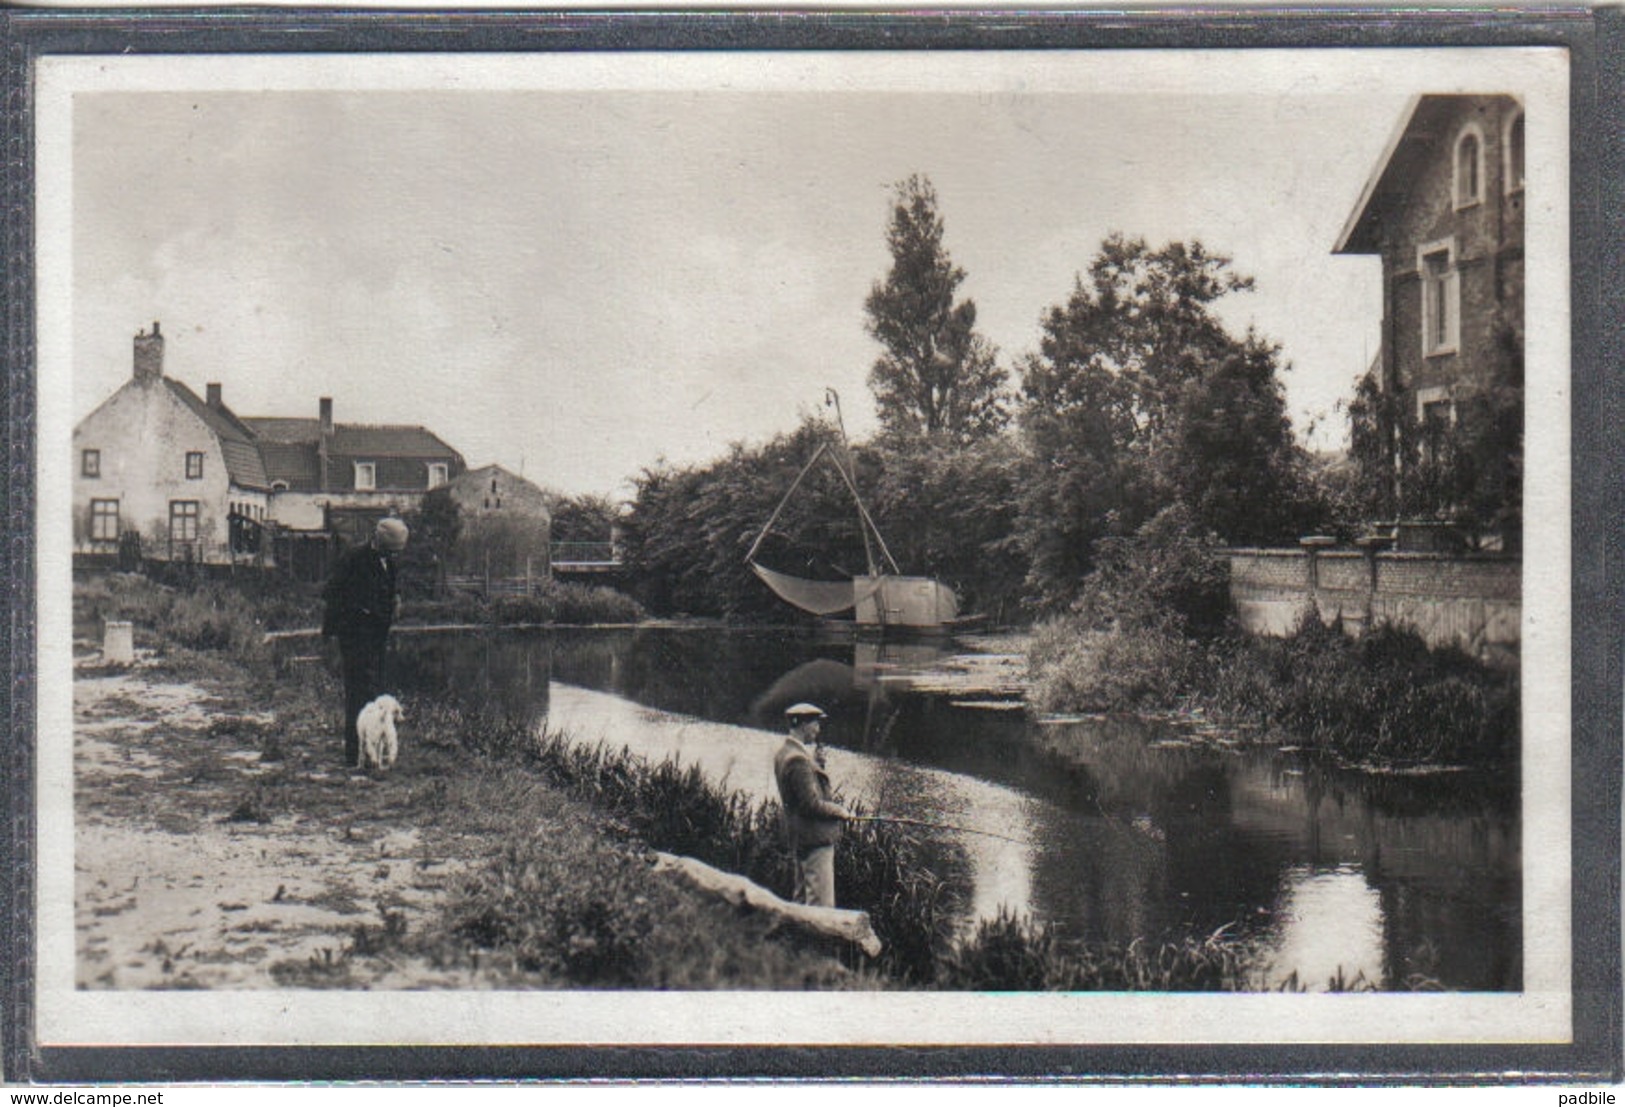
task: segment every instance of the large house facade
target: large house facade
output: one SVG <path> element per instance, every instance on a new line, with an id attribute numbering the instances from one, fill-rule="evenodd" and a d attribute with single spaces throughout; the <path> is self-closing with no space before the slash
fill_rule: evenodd
<path id="1" fill-rule="evenodd" d="M 1514 487 L 1462 489 L 1438 474 L 1450 449 L 1475 434 L 1485 442 L 1483 420 L 1494 418 L 1509 424 L 1504 442 L 1515 446 L 1521 417 L 1524 292 L 1524 112 L 1517 98 L 1507 95 L 1423 95 L 1411 102 L 1334 247 L 1335 253 L 1381 256 L 1383 309 L 1381 343 L 1367 383 L 1383 415 L 1382 444 L 1392 476 L 1395 514 L 1428 513 L 1444 518 L 1467 497 L 1516 496 Z M 1516 476 L 1516 466 L 1509 466 L 1503 484 Z"/>
<path id="2" fill-rule="evenodd" d="M 333 542 L 360 541 L 378 517 L 417 509 L 428 490 L 452 482 L 466 467 L 460 454 L 423 427 L 337 424 L 331 398 L 320 398 L 316 418 L 243 418 L 226 406 L 221 384 L 209 382 L 203 399 L 183 383 L 164 375 L 164 339 L 156 323 L 135 336 L 132 378 L 80 422 L 74 431 L 73 536 L 76 556 L 136 562 L 141 559 L 211 565 L 260 565 L 315 580 L 325 573 Z"/>

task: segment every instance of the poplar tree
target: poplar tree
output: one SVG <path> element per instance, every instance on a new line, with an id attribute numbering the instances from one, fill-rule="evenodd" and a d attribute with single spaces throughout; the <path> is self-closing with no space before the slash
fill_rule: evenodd
<path id="1" fill-rule="evenodd" d="M 875 283 L 865 303 L 868 332 L 885 350 L 870 371 L 869 379 L 883 431 L 893 437 L 967 442 L 995 432 L 1007 423 L 1006 372 L 997 365 L 995 348 L 975 330 L 977 312 L 974 301 L 954 299 L 967 274 L 953 263 L 943 245 L 944 227 L 935 190 L 928 179 L 915 174 L 895 186 L 893 210 L 886 237 L 893 265 L 884 281 Z"/>

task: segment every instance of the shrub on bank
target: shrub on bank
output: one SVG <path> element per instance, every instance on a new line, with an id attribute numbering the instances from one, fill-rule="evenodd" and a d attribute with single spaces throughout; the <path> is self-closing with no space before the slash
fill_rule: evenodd
<path id="1" fill-rule="evenodd" d="M 488 600 L 475 593 L 454 592 L 442 598 L 413 599 L 403 605 L 403 622 L 420 625 L 451 625 L 466 624 L 508 626 L 533 624 L 590 625 L 635 623 L 646 617 L 643 608 L 633 598 L 611 588 L 555 581 L 540 584 L 532 595 L 499 596 Z"/>
<path id="2" fill-rule="evenodd" d="M 1129 627 L 1103 631 L 1081 630 L 1076 620 L 1058 621 L 1041 630 L 1031 655 L 1033 679 L 1028 701 L 1039 712 L 1112 711 L 1189 706 L 1352 761 L 1394 765 L 1507 763 L 1516 757 L 1520 735 L 1518 674 L 1491 670 L 1457 650 L 1430 650 L 1414 632 L 1380 626 L 1355 639 L 1311 612 L 1293 635 L 1279 639 L 1232 633 L 1203 643 L 1156 627 Z"/>
<path id="3" fill-rule="evenodd" d="M 1294 635 L 1283 639 L 1238 637 L 1213 652 L 1214 662 L 1205 675 L 1201 698 L 1212 710 L 1281 732 L 1296 740 L 1351 760 L 1399 764 L 1443 763 L 1488 764 L 1507 762 L 1516 757 L 1520 732 L 1518 674 L 1494 672 L 1456 649 L 1430 650 L 1416 634 L 1384 625 L 1355 639 L 1309 613 Z"/>
<path id="4" fill-rule="evenodd" d="M 556 623 L 574 625 L 629 623 L 640 621 L 644 616 L 643 607 L 630 597 L 611 588 L 550 581 L 530 596 L 499 597 L 491 603 L 491 620 L 499 625 Z"/>
<path id="5" fill-rule="evenodd" d="M 1107 630 L 1091 630 L 1076 616 L 1050 622 L 1037 630 L 1030 655 L 1032 678 L 1027 702 L 1039 713 L 1117 712 L 1166 707 L 1178 702 L 1187 692 L 1202 657 L 1199 645 L 1169 628 L 1154 626 L 1113 627 Z"/>
<path id="6" fill-rule="evenodd" d="M 115 573 L 73 585 L 74 635 L 99 642 L 107 621 L 131 621 L 138 646 L 162 652 L 175 648 L 223 653 L 240 660 L 260 662 L 269 655 L 263 638 L 267 628 L 261 611 L 229 583 L 203 580 L 190 587 L 165 586 L 139 574 Z"/>

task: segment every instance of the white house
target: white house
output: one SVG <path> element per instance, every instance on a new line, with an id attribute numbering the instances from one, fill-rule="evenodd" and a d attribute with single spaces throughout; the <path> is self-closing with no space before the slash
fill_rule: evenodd
<path id="1" fill-rule="evenodd" d="M 335 424 L 331 398 L 320 399 L 316 418 L 243 418 L 226 406 L 220 383 L 207 384 L 205 400 L 179 381 L 164 375 L 164 340 L 157 323 L 135 336 L 132 378 L 80 422 L 74 432 L 73 534 L 75 554 L 219 564 L 246 563 L 278 566 L 314 579 L 323 575 L 334 537 L 355 541 L 382 515 L 415 509 L 429 489 L 450 483 L 466 467 L 460 454 L 421 426 L 376 426 Z"/>

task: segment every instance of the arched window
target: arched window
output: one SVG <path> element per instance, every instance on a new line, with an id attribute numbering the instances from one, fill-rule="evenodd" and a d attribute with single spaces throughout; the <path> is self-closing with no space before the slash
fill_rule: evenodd
<path id="1" fill-rule="evenodd" d="M 1525 162 L 1524 114 L 1521 109 L 1513 113 L 1507 123 L 1504 144 L 1505 174 L 1506 190 L 1509 194 L 1522 191 L 1524 186 Z"/>
<path id="2" fill-rule="evenodd" d="M 1454 166 L 1454 187 L 1455 207 L 1459 209 L 1480 203 L 1483 199 L 1484 178 L 1483 163 L 1484 143 L 1480 132 L 1476 125 L 1470 125 L 1458 138 L 1455 149 Z"/>

